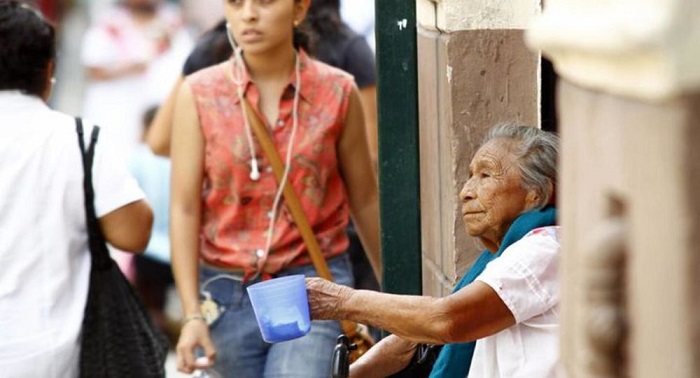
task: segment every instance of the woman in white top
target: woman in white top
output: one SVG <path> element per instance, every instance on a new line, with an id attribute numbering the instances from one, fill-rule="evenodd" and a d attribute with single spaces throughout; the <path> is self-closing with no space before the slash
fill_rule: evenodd
<path id="1" fill-rule="evenodd" d="M 54 28 L 35 9 L 15 1 L 0 0 L 0 303 L 0 374 L 3 378 L 30 377 L 52 378 L 77 377 L 80 351 L 80 333 L 88 287 L 90 265 L 84 204 L 82 164 L 74 118 L 52 110 L 45 103 L 52 88 L 56 49 Z M 96 146 L 93 173 L 96 211 L 107 241 L 120 249 L 136 252 L 144 250 L 150 236 L 152 213 L 135 181 L 128 174 L 124 165 L 109 148 L 109 134 L 101 134 Z M 92 129 L 88 126 L 85 134 L 88 139 Z"/>
<path id="2" fill-rule="evenodd" d="M 475 377 L 494 378 L 530 377 L 534 378 L 555 377 L 559 375 L 559 358 L 557 337 L 559 292 L 557 273 L 560 246 L 558 229 L 555 225 L 556 211 L 552 205 L 557 171 L 558 140 L 555 135 L 533 128 L 506 125 L 494 128 L 469 165 L 470 176 L 460 193 L 463 220 L 470 235 L 479 239 L 486 250 L 458 284 L 452 294 L 442 298 L 422 296 L 404 296 L 350 289 L 319 279 L 308 279 L 307 284 L 312 315 L 316 319 L 348 319 L 369 324 L 390 331 L 393 335 L 384 339 L 350 367 L 350 376 L 366 378 L 389 376 L 404 368 L 413 356 L 417 343 L 445 344 L 430 377 L 451 378 Z M 475 348 L 471 343 L 477 339 Z"/>

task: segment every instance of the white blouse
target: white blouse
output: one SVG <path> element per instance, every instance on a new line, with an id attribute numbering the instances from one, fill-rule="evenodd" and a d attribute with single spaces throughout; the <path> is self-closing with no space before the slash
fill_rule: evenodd
<path id="1" fill-rule="evenodd" d="M 535 378 L 560 377 L 564 375 L 559 365 L 558 324 L 559 283 L 557 277 L 558 273 L 560 244 L 559 227 L 554 226 L 535 229 L 506 249 L 500 257 L 489 263 L 482 274 L 476 278 L 493 288 L 513 314 L 516 324 L 496 334 L 478 340 L 470 370 L 469 377 L 488 378 Z"/>
<path id="2" fill-rule="evenodd" d="M 74 118 L 47 108 L 41 99 L 14 91 L 0 91 L 0 213 L 0 376 L 4 378 L 40 377 L 45 378 L 69 378 L 78 376 L 81 325 L 87 296 L 90 267 L 82 183 L 83 171 Z M 111 147 L 113 141 L 108 133 L 101 132 L 96 146 L 93 167 L 96 215 L 101 217 L 118 208 L 145 197 L 129 174 L 123 160 Z M 92 126 L 84 123 L 85 137 L 88 145 Z"/>

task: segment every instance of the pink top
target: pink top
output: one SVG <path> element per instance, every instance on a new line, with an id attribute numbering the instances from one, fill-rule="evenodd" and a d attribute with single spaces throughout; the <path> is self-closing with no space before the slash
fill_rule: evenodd
<path id="1" fill-rule="evenodd" d="M 250 179 L 251 152 L 247 143 L 242 108 L 230 75 L 232 67 L 231 60 L 192 74 L 186 79 L 192 89 L 205 142 L 204 179 L 202 197 L 201 256 L 207 264 L 227 268 L 242 269 L 249 275 L 255 272 L 258 261 L 257 251 L 265 248 L 270 213 L 278 186 L 269 163 L 253 133 L 257 157 L 262 175 L 257 182 Z M 349 210 L 345 185 L 339 170 L 337 145 L 344 126 L 350 94 L 354 87 L 353 78 L 344 72 L 309 58 L 302 50 L 299 55 L 301 80 L 298 127 L 294 142 L 289 181 L 294 187 L 326 258 L 344 253 L 349 245 L 345 230 L 349 217 Z M 309 264 L 308 252 L 287 208 L 282 198 L 275 224 L 269 256 L 264 263 L 263 273 L 273 274 L 287 267 Z M 268 127 L 282 159 L 286 160 L 287 147 L 293 124 L 293 106 L 295 75 L 293 72 L 280 102 L 279 119 L 271 124 L 259 111 L 259 90 L 246 75 L 243 82 L 245 96 Z"/>

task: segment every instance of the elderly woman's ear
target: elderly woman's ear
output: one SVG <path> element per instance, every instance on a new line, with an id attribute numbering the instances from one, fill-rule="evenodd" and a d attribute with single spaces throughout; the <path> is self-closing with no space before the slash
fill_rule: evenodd
<path id="1" fill-rule="evenodd" d="M 542 197 L 538 192 L 537 190 L 533 189 L 529 189 L 527 192 L 525 200 L 525 207 L 526 211 L 532 210 L 537 208 L 541 206 Z"/>
<path id="2" fill-rule="evenodd" d="M 556 191 L 557 190 L 553 191 L 551 196 L 547 204 L 547 205 L 555 207 L 557 206 L 557 198 Z"/>
<path id="3" fill-rule="evenodd" d="M 549 197 L 545 206 L 547 205 L 556 206 L 556 188 L 553 182 L 550 181 L 548 184 Z"/>
<path id="4" fill-rule="evenodd" d="M 527 192 L 525 202 L 525 207 L 527 211 L 532 210 L 539 208 L 542 208 L 548 205 L 554 205 L 555 191 L 554 184 L 550 181 L 548 181 L 547 186 L 546 193 L 540 193 L 536 188 L 527 189 Z"/>

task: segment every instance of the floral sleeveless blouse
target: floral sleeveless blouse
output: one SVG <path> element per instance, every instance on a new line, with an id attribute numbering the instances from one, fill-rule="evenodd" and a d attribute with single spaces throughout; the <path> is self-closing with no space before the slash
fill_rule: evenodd
<path id="1" fill-rule="evenodd" d="M 261 172 L 260 180 L 254 181 L 250 178 L 251 151 L 247 142 L 242 108 L 230 75 L 232 67 L 231 60 L 192 74 L 186 79 L 192 90 L 205 143 L 204 176 L 202 196 L 201 257 L 207 264 L 227 268 L 242 269 L 249 275 L 255 273 L 258 265 L 263 266 L 262 273 L 273 274 L 287 267 L 310 264 L 307 250 L 282 197 L 275 222 L 270 250 L 265 261 L 259 261 L 266 244 L 270 213 L 278 186 L 269 163 L 253 132 L 255 149 Z M 289 181 L 295 189 L 326 258 L 344 253 L 349 245 L 345 230 L 349 218 L 349 209 L 346 188 L 339 169 L 337 145 L 344 126 L 350 94 L 355 85 L 351 75 L 308 57 L 304 52 L 299 51 L 301 84 L 298 114 L 298 129 L 294 140 Z M 279 118 L 272 123 L 259 112 L 259 91 L 249 77 L 245 76 L 243 82 L 245 96 L 260 117 L 267 125 L 281 158 L 285 160 L 293 123 L 293 106 L 296 78 L 293 72 L 280 101 Z"/>

